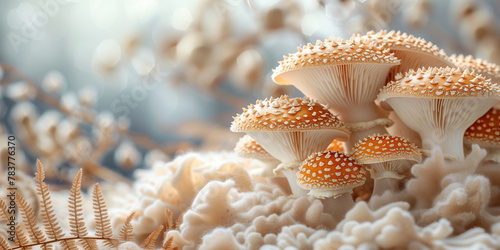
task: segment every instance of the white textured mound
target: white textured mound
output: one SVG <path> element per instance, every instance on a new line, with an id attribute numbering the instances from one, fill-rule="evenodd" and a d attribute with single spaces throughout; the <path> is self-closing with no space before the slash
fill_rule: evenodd
<path id="1" fill-rule="evenodd" d="M 415 165 L 412 170 L 413 177 L 406 182 L 406 188 L 397 193 L 387 192 L 380 196 L 373 196 L 369 203 L 359 202 L 348 212 L 342 221 L 337 221 L 327 212 L 323 211 L 323 203 L 311 196 L 291 198 L 278 186 L 261 177 L 249 175 L 247 169 L 261 167 L 261 162 L 238 157 L 232 153 L 215 153 L 207 154 L 191 153 L 180 156 L 168 163 L 158 163 L 151 169 L 138 172 L 133 194 L 137 199 L 112 199 L 109 205 L 115 225 L 119 225 L 131 211 L 137 211 L 138 217 L 132 221 L 138 238 L 143 237 L 165 221 L 167 208 L 174 212 L 174 219 L 182 215 L 182 223 L 178 228 L 167 233 L 167 238 L 172 237 L 174 246 L 185 249 L 274 249 L 294 248 L 301 249 L 374 248 L 414 249 L 459 248 L 500 248 L 500 165 L 481 166 L 485 151 L 474 145 L 470 154 L 461 162 L 444 160 L 441 152 L 435 149 L 423 163 Z"/>

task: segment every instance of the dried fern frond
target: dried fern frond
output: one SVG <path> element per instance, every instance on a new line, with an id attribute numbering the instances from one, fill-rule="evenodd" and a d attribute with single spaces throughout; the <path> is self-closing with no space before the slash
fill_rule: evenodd
<path id="1" fill-rule="evenodd" d="M 126 219 L 123 226 L 122 227 L 119 234 L 119 238 L 120 240 L 125 242 L 128 241 L 134 241 L 133 231 L 133 227 L 131 223 L 130 223 L 132 219 L 136 212 L 132 212 Z"/>
<path id="2" fill-rule="evenodd" d="M 173 237 L 169 237 L 168 240 L 166 240 L 162 247 L 162 250 L 171 250 L 173 245 Z M 166 238 L 166 233 L 165 236 Z"/>
<path id="3" fill-rule="evenodd" d="M 163 225 L 159 225 L 145 240 L 141 246 L 142 248 L 146 249 L 151 250 L 155 249 L 158 237 L 163 229 L 164 226 Z"/>
<path id="4" fill-rule="evenodd" d="M 45 176 L 44 170 L 41 162 L 37 159 L 37 167 L 38 173 L 35 173 L 35 180 L 38 184 L 36 185 L 37 189 L 37 192 L 40 197 L 41 213 L 42 219 L 47 237 L 52 240 L 56 241 L 60 241 L 61 247 L 64 249 L 75 249 L 75 245 L 73 241 L 63 240 L 65 235 L 58 222 L 57 223 L 56 215 L 53 208 L 51 199 L 47 184 L 44 182 Z"/>
<path id="5" fill-rule="evenodd" d="M 17 249 L 21 249 L 26 250 L 32 249 L 30 239 L 26 236 L 24 227 L 19 225 L 15 227 L 15 244 L 18 246 Z"/>
<path id="6" fill-rule="evenodd" d="M 10 216 L 8 212 L 8 207 L 6 203 L 1 199 L 0 200 L 0 217 L 4 219 L 5 221 L 9 221 L 9 218 Z"/>
<path id="7" fill-rule="evenodd" d="M 168 230 L 175 228 L 175 226 L 173 220 L 173 212 L 169 209 L 168 208 L 165 210 L 166 218 L 165 225 L 165 229 Z"/>
<path id="8" fill-rule="evenodd" d="M 93 206 L 95 218 L 96 228 L 96 237 L 98 238 L 107 239 L 111 238 L 113 234 L 110 220 L 108 215 L 106 205 L 102 193 L 100 186 L 96 183 L 93 190 L 92 194 L 93 200 Z M 104 241 L 105 246 L 113 247 L 115 246 L 113 242 L 109 240 Z"/>
<path id="9" fill-rule="evenodd" d="M 2 237 L 0 237 L 0 250 L 10 250 L 11 248 L 10 249 L 9 245 L 6 240 Z"/>
<path id="10" fill-rule="evenodd" d="M 42 230 L 38 227 L 35 215 L 32 208 L 22 196 L 18 193 L 16 193 L 17 204 L 19 208 L 21 214 L 23 218 L 23 223 L 27 230 L 32 243 L 38 244 L 42 243 L 46 241 L 46 237 Z M 52 249 L 52 244 L 43 244 L 41 247 L 42 249 L 47 250 Z"/>
<path id="11" fill-rule="evenodd" d="M 77 238 L 83 238 L 88 235 L 84 220 L 83 214 L 83 210 L 81 190 L 82 174 L 84 170 L 80 169 L 77 174 L 73 182 L 68 201 L 68 205 L 70 230 L 71 235 Z M 81 239 L 80 242 L 84 249 L 88 250 L 97 248 L 97 242 L 93 239 Z"/>
<path id="12" fill-rule="evenodd" d="M 30 249 L 32 248 L 26 246 L 30 245 L 30 241 L 28 237 L 25 234 L 25 233 L 24 229 L 20 226 L 16 226 L 15 229 L 15 239 L 14 244 L 20 249 Z M 1 199 L 0 200 L 0 214 L 6 221 L 10 221 L 10 215 L 8 211 L 8 207 L 6 203 Z M 0 238 L 1 240 L 6 243 L 6 244 L 8 248 L 6 249 L 10 249 L 5 239 L 1 237 Z M 2 246 L 0 247 L 6 247 L 1 242 Z"/>
<path id="13" fill-rule="evenodd" d="M 187 211 L 185 211 L 181 213 L 178 217 L 175 222 L 175 226 L 174 229 L 179 229 L 181 224 L 182 224 L 183 221 L 183 217 L 186 212 Z"/>
<path id="14" fill-rule="evenodd" d="M 59 243 L 62 249 L 69 250 L 78 249 L 77 244 L 87 250 L 99 249 L 97 242 L 102 241 L 108 247 L 114 248 L 122 241 L 134 241 L 133 232 L 133 227 L 130 223 L 135 213 L 128 216 L 120 232 L 120 240 L 111 238 L 113 234 L 111 225 L 105 202 L 99 184 L 95 185 L 92 194 L 96 228 L 96 235 L 91 237 L 88 233 L 83 216 L 83 204 L 81 191 L 82 177 L 82 170 L 79 171 L 74 179 L 68 200 L 68 204 L 70 231 L 71 236 L 66 236 L 57 220 L 50 196 L 48 185 L 44 182 L 45 178 L 44 170 L 40 161 L 37 161 L 37 167 L 38 171 L 34 178 L 37 183 L 36 187 L 41 209 L 40 211 L 44 227 L 42 230 L 37 224 L 35 213 L 32 207 L 21 195 L 16 193 L 17 204 L 22 218 L 22 224 L 16 226 L 15 231 L 15 243 L 16 247 L 11 248 L 5 238 L 0 237 L 0 250 L 12 250 L 16 249 L 29 250 L 34 247 L 45 250 L 52 249 L 52 245 Z M 154 249 L 158 236 L 163 228 L 163 224 L 155 230 L 146 240 L 144 244 L 148 249 Z M 4 218 L 8 222 L 10 219 L 9 208 L 7 203 L 0 198 L 0 217 Z"/>

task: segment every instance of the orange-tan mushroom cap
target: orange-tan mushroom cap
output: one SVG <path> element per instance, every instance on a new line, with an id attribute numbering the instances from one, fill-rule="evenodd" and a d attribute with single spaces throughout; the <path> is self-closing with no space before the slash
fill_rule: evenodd
<path id="1" fill-rule="evenodd" d="M 448 59 L 459 68 L 466 69 L 474 70 L 476 73 L 481 74 L 486 78 L 491 79 L 492 82 L 496 84 L 500 84 L 500 66 L 486 61 L 479 58 L 474 58 L 470 55 L 466 56 L 462 55 L 458 55 L 452 54 Z"/>
<path id="2" fill-rule="evenodd" d="M 335 197 L 345 193 L 351 193 L 353 188 L 362 185 L 366 179 L 364 167 L 357 164 L 355 160 L 347 156 L 343 152 L 329 151 L 315 153 L 308 157 L 302 164 L 297 173 L 297 182 L 300 187 L 304 189 L 314 191 L 309 193 L 317 197 Z"/>
<path id="3" fill-rule="evenodd" d="M 412 160 L 418 162 L 420 162 L 422 158 L 422 154 L 416 146 L 403 137 L 391 135 L 373 135 L 363 139 L 356 144 L 352 157 L 355 158 L 358 163 L 363 164 L 368 164 L 384 162 L 396 160 Z"/>
<path id="4" fill-rule="evenodd" d="M 333 140 L 330 144 L 326 150 L 328 151 L 332 151 L 345 152 L 345 151 L 344 147 L 343 142 L 337 140 Z"/>
<path id="5" fill-rule="evenodd" d="M 231 131 L 236 132 L 265 131 L 291 131 L 306 130 L 329 129 L 340 131 L 347 137 L 350 133 L 343 123 L 323 105 L 307 98 L 290 98 L 285 95 L 278 98 L 272 98 L 264 100 L 257 100 L 256 105 L 250 104 L 246 110 L 245 108 L 243 113 L 236 116 L 231 126 Z"/>
<path id="6" fill-rule="evenodd" d="M 406 34 L 399 31 L 392 31 L 382 30 L 378 32 L 370 31 L 365 35 L 361 37 L 365 38 L 379 46 L 393 50 L 409 50 L 418 51 L 424 53 L 430 54 L 445 60 L 447 57 L 443 50 L 440 49 L 435 45 L 421 38 Z"/>
<path id="7" fill-rule="evenodd" d="M 464 142 L 468 144 L 477 144 L 484 147 L 500 147 L 500 109 L 492 108 L 485 114 L 481 117 L 472 125 L 467 129 L 464 135 Z"/>
<path id="8" fill-rule="evenodd" d="M 389 83 L 382 89 L 377 99 L 382 102 L 391 97 L 418 97 L 441 98 L 464 97 L 489 97 L 500 98 L 500 88 L 481 75 L 467 69 L 463 70 L 449 67 L 443 68 L 430 67 L 426 69 L 411 70 L 405 73 L 404 78 L 402 74 L 396 75 L 396 80 Z"/>
<path id="9" fill-rule="evenodd" d="M 400 60 L 393 55 L 388 48 L 386 49 L 369 42 L 367 39 L 354 38 L 347 40 L 339 38 L 330 38 L 323 41 L 317 41 L 315 45 L 309 44 L 298 48 L 297 52 L 288 56 L 284 56 L 284 60 L 279 62 L 279 66 L 273 70 L 272 78 L 276 83 L 286 85 L 293 84 L 281 78 L 280 75 L 290 71 L 312 67 L 316 67 L 334 65 L 338 65 L 362 63 L 391 64 L 396 65 L 400 64 Z"/>

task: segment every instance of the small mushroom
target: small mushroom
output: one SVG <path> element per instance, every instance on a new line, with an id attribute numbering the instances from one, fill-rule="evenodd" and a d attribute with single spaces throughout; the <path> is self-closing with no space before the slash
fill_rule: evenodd
<path id="1" fill-rule="evenodd" d="M 338 140 L 333 140 L 330 144 L 326 150 L 329 151 L 334 151 L 343 152 L 345 151 L 344 148 L 343 142 L 342 142 Z"/>
<path id="2" fill-rule="evenodd" d="M 306 195 L 306 191 L 298 187 L 296 181 L 296 173 L 303 160 L 307 158 L 310 154 L 323 150 L 336 138 L 346 140 L 350 133 L 343 123 L 323 105 L 311 100 L 308 98 L 290 98 L 285 95 L 278 98 L 272 98 L 264 100 L 257 100 L 255 105 L 251 104 L 243 113 L 236 116 L 231 126 L 231 131 L 236 132 L 245 132 L 257 142 L 270 154 L 282 162 L 274 171 L 277 173 L 282 172 L 287 178 L 293 194 L 297 196 Z"/>
<path id="3" fill-rule="evenodd" d="M 351 130 L 352 134 L 347 143 L 346 150 L 350 150 L 356 142 L 368 135 L 375 133 L 386 133 L 385 126 L 392 124 L 390 120 L 384 119 L 374 102 L 379 91 L 384 86 L 389 69 L 401 62 L 388 50 L 369 42 L 367 39 L 353 38 L 349 40 L 344 40 L 340 38 L 331 38 L 324 41 L 317 41 L 315 45 L 309 44 L 298 48 L 298 52 L 285 56 L 283 61 L 279 61 L 279 65 L 273 72 L 272 78 L 276 83 L 284 85 L 294 85 L 307 96 L 326 104 L 335 111 Z"/>
<path id="4" fill-rule="evenodd" d="M 490 160 L 495 162 L 500 163 L 500 109 L 492 108 L 486 114 L 481 117 L 472 125 L 465 131 L 464 140 L 465 144 L 471 145 L 472 144 L 477 144 L 487 150 L 488 154 L 484 160 Z"/>
<path id="5" fill-rule="evenodd" d="M 464 160 L 463 137 L 466 129 L 491 108 L 500 98 L 500 88 L 492 83 L 481 75 L 467 69 L 463 70 L 456 68 L 440 68 L 430 67 L 426 69 L 411 70 L 404 75 L 398 75 L 396 79 L 383 88 L 377 98 L 385 109 L 392 108 L 406 125 L 420 134 L 424 150 L 431 150 L 435 147 L 440 147 L 446 158 Z"/>
<path id="6" fill-rule="evenodd" d="M 354 202 L 351 196 L 354 188 L 363 184 L 366 179 L 364 167 L 357 164 L 355 160 L 345 155 L 344 153 L 335 151 L 325 151 L 312 154 L 302 164 L 297 175 L 297 183 L 301 188 L 309 190 L 308 194 L 322 200 L 325 212 L 332 214 L 339 222 L 345 214 L 354 204 Z"/>
<path id="7" fill-rule="evenodd" d="M 268 178 L 272 178 L 276 176 L 273 172 L 274 168 L 281 163 L 280 161 L 271 155 L 259 144 L 252 138 L 248 135 L 243 135 L 237 143 L 234 150 L 238 156 L 245 158 L 250 158 L 258 160 L 265 164 L 267 166 L 263 169 L 260 169 L 256 174 L 263 177 Z"/>
<path id="8" fill-rule="evenodd" d="M 366 167 L 370 171 L 371 175 L 375 182 L 373 194 L 380 195 L 387 189 L 394 191 L 398 190 L 398 181 L 405 177 L 403 173 L 409 170 L 414 163 L 420 162 L 422 158 L 422 154 L 417 147 L 406 139 L 402 137 L 391 135 L 372 135 L 362 140 L 356 144 L 352 157 L 360 164 Z"/>

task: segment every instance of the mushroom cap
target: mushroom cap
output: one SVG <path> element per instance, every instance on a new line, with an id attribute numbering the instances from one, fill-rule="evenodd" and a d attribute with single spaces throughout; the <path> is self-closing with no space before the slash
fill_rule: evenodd
<path id="1" fill-rule="evenodd" d="M 473 70 L 477 73 L 481 74 L 487 78 L 491 79 L 493 83 L 500 84 L 500 66 L 493 63 L 488 62 L 479 58 L 473 58 L 471 55 L 465 56 L 461 54 L 460 55 L 452 54 L 448 59 L 454 64 L 458 67 L 463 69 L 468 68 L 469 70 Z"/>
<path id="2" fill-rule="evenodd" d="M 486 114 L 481 117 L 472 125 L 467 129 L 464 135 L 464 142 L 468 144 L 477 144 L 484 147 L 500 147 L 500 109 L 492 108 Z"/>
<path id="3" fill-rule="evenodd" d="M 370 31 L 364 36 L 361 38 L 366 38 L 370 41 L 376 44 L 376 46 L 381 46 L 384 48 L 388 48 L 392 50 L 409 50 L 418 51 L 430 54 L 446 60 L 447 57 L 443 50 L 440 49 L 435 45 L 423 39 L 412 35 L 408 35 L 405 33 L 401 34 L 401 32 L 393 30 L 389 32 L 386 30 L 382 30 L 378 32 Z"/>
<path id="4" fill-rule="evenodd" d="M 244 136 L 240 138 L 235 147 L 234 150 L 239 156 L 257 159 L 274 159 L 274 157 L 269 154 L 266 150 L 251 137 L 248 135 L 244 135 Z"/>
<path id="5" fill-rule="evenodd" d="M 357 38 L 353 38 L 346 40 L 339 38 L 330 38 L 323 41 L 318 40 L 315 46 L 309 43 L 301 48 L 299 46 L 297 52 L 288 56 L 284 56 L 284 60 L 279 62 L 279 66 L 273 70 L 272 78 L 276 83 L 286 85 L 292 84 L 286 80 L 279 77 L 280 74 L 290 71 L 304 68 L 334 65 L 340 65 L 360 63 L 391 64 L 396 65 L 400 64 L 400 60 L 388 49 L 377 46 L 366 39 Z"/>
<path id="6" fill-rule="evenodd" d="M 315 153 L 309 156 L 300 167 L 297 173 L 297 183 L 301 188 L 309 190 L 334 190 L 338 189 L 343 190 L 350 190 L 351 193 L 353 188 L 362 185 L 366 179 L 364 167 L 357 164 L 355 160 L 345 155 L 344 153 L 335 151 L 324 151 Z"/>
<path id="7" fill-rule="evenodd" d="M 333 140 L 330 144 L 326 150 L 328 151 L 332 151 L 345 152 L 345 151 L 344 147 L 343 142 L 337 140 Z"/>
<path id="8" fill-rule="evenodd" d="M 236 132 L 269 131 L 290 131 L 309 130 L 330 129 L 339 131 L 344 133 L 346 137 L 350 134 L 349 130 L 345 127 L 344 123 L 328 110 L 327 107 L 308 98 L 289 98 L 286 94 L 278 98 L 272 98 L 263 100 L 257 100 L 256 105 L 250 104 L 246 110 L 245 108 L 243 113 L 236 116 L 231 126 L 231 131 Z"/>
<path id="9" fill-rule="evenodd" d="M 353 156 L 359 164 L 368 164 L 384 162 L 396 160 L 412 160 L 418 162 L 422 160 L 422 154 L 416 146 L 403 137 L 393 135 L 384 135 L 373 135 L 360 140 L 355 146 Z"/>
<path id="10" fill-rule="evenodd" d="M 451 68 L 449 67 L 443 68 L 430 67 L 426 69 L 422 68 L 416 71 L 412 70 L 405 73 L 404 78 L 402 74 L 396 75 L 396 80 L 389 83 L 382 89 L 377 99 L 382 102 L 391 97 L 411 97 L 434 98 L 472 97 L 490 97 L 500 99 L 500 88 L 492 83 L 489 79 L 486 79 L 481 75 L 467 69 L 463 70 L 458 68 Z"/>

